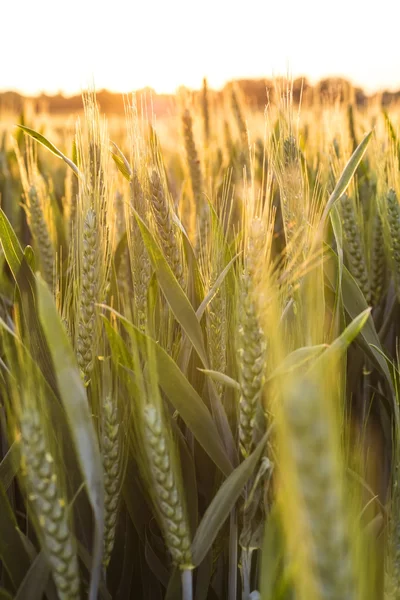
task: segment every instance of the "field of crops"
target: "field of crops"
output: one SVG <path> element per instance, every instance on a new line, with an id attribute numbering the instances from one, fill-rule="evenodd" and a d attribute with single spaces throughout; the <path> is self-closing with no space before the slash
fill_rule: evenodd
<path id="1" fill-rule="evenodd" d="M 291 101 L 290 85 L 282 85 L 263 114 L 251 111 L 234 85 L 221 103 L 212 102 L 206 84 L 197 100 L 183 92 L 178 99 L 178 115 L 158 121 L 126 98 L 126 119 L 106 121 L 92 91 L 84 95 L 84 115 L 75 123 L 15 116 L 16 127 L 4 126 L 0 150 L 0 600 L 97 600 L 386 600 L 400 598 L 399 385 L 398 337 L 400 333 L 400 142 L 396 106 L 383 111 L 377 103 L 358 110 L 350 99 L 318 101 L 300 108 Z"/>

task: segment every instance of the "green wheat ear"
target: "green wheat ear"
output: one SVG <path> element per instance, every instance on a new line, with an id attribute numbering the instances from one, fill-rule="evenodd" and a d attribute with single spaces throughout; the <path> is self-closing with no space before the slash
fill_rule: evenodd
<path id="1" fill-rule="evenodd" d="M 285 416 L 288 426 L 287 444 L 294 464 L 303 519 L 309 540 L 310 564 L 318 593 L 318 600 L 356 600 L 357 596 L 349 532 L 349 524 L 346 519 L 346 509 L 343 483 L 339 460 L 332 442 L 332 424 L 325 408 L 319 387 L 311 380 L 300 380 L 291 386 L 284 397 Z"/>
<path id="2" fill-rule="evenodd" d="M 387 195 L 387 217 L 390 234 L 390 256 L 392 264 L 393 274 L 397 298 L 400 302 L 400 208 L 396 193 L 393 189 L 390 189 Z"/>
<path id="3" fill-rule="evenodd" d="M 111 395 L 107 395 L 103 402 L 102 413 L 101 444 L 103 465 L 105 500 L 104 502 L 105 512 L 104 543 L 104 550 L 103 562 L 106 567 L 110 560 L 115 541 L 115 534 L 120 498 L 121 474 L 120 426 L 119 426 L 117 406 L 113 401 Z"/>
<path id="4" fill-rule="evenodd" d="M 135 310 L 134 317 L 139 328 L 144 332 L 147 324 L 147 297 L 151 274 L 151 268 L 149 256 L 142 237 L 136 217 L 132 212 L 128 220 L 129 227 L 128 232 L 129 252 L 133 285 L 134 301 Z M 137 173 L 135 169 L 132 175 L 130 184 L 131 196 L 131 203 L 141 218 L 147 223 L 148 221 L 147 206 L 144 192 Z"/>
<path id="5" fill-rule="evenodd" d="M 183 288 L 184 285 L 184 274 L 180 241 L 177 228 L 173 220 L 173 210 L 170 202 L 166 194 L 160 177 L 156 170 L 153 170 L 150 183 L 152 200 L 151 205 L 152 210 L 162 248 L 166 258 L 176 278 Z"/>
<path id="6" fill-rule="evenodd" d="M 96 314 L 95 305 L 98 301 L 99 287 L 100 260 L 98 248 L 98 237 L 97 216 L 95 211 L 91 207 L 87 213 L 84 221 L 83 230 L 83 243 L 81 259 L 81 290 L 80 294 L 76 349 L 78 363 L 84 380 L 87 381 L 92 370 L 95 353 L 94 348 L 96 337 Z"/>
<path id="7" fill-rule="evenodd" d="M 341 200 L 341 209 L 342 223 L 345 240 L 345 249 L 349 264 L 349 268 L 351 273 L 357 282 L 367 302 L 370 303 L 371 297 L 370 281 L 368 272 L 363 243 L 361 238 L 360 229 L 357 223 L 353 203 L 350 197 L 344 194 Z"/>
<path id="8" fill-rule="evenodd" d="M 26 485 L 28 492 L 28 497 L 31 503 L 38 526 L 38 532 L 42 547 L 48 558 L 54 580 L 60 600 L 72 600 L 80 598 L 79 571 L 74 537 L 69 527 L 66 500 L 62 495 L 59 486 L 53 458 L 48 449 L 38 411 L 31 408 L 24 411 L 21 422 L 21 447 L 25 470 Z"/>
<path id="9" fill-rule="evenodd" d="M 241 290 L 239 306 L 238 331 L 238 363 L 240 390 L 239 411 L 239 437 L 242 456 L 246 457 L 250 454 L 253 447 L 253 439 L 257 410 L 261 400 L 265 377 L 266 347 L 265 335 L 260 323 L 259 312 L 256 295 L 257 285 L 259 275 L 258 268 L 265 246 L 266 236 L 265 227 L 260 219 L 254 219 L 251 224 L 245 260 L 245 266 L 241 279 Z"/>
<path id="10" fill-rule="evenodd" d="M 54 285 L 55 261 L 55 255 L 53 246 L 40 202 L 36 187 L 32 185 L 29 190 L 28 197 L 28 220 L 31 231 L 38 248 L 41 266 L 42 266 L 43 278 L 52 290 Z"/>
<path id="11" fill-rule="evenodd" d="M 149 404 L 144 407 L 143 415 L 144 423 L 144 435 L 145 447 L 152 486 L 152 495 L 157 507 L 166 543 L 174 563 L 182 570 L 192 569 L 191 542 L 190 532 L 186 514 L 186 508 L 178 481 L 177 465 L 170 450 L 171 446 L 171 441 L 166 433 L 166 429 L 159 411 L 155 406 Z"/>
<path id="12" fill-rule="evenodd" d="M 370 279 L 371 299 L 373 306 L 377 306 L 381 299 L 385 288 L 386 272 L 385 247 L 384 243 L 383 226 L 379 211 L 376 211 L 373 222 L 370 257 Z"/>

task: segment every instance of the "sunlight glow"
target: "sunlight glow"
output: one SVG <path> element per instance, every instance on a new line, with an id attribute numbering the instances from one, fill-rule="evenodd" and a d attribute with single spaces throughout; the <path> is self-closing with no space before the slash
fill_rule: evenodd
<path id="1" fill-rule="evenodd" d="M 66 3 L 44 0 L 12 2 L 5 0 L 2 12 L 0 90 L 14 89 L 28 94 L 63 92 L 70 94 L 78 92 L 94 80 L 97 89 L 125 92 L 151 85 L 158 92 L 173 92 L 180 84 L 199 89 L 203 76 L 207 76 L 210 86 L 218 88 L 232 78 L 270 77 L 290 72 L 294 76 L 304 75 L 313 81 L 325 76 L 345 76 L 370 91 L 380 88 L 393 89 L 400 86 L 400 53 L 398 47 L 398 28 L 400 5 L 392 0 L 381 0 L 378 4 L 359 0 L 336 0 L 333 4 L 316 0 L 289 0 L 285 2 L 262 0 L 204 0 L 200 2 L 189 0 L 115 0 L 107 4 L 92 0 L 70 0 Z"/>

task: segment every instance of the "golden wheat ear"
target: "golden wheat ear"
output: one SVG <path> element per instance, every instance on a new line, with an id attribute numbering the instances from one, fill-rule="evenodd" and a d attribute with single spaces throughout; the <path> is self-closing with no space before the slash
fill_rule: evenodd
<path id="1" fill-rule="evenodd" d="M 261 400 L 265 377 L 266 355 L 266 344 L 264 332 L 260 322 L 259 309 L 257 299 L 260 259 L 265 251 L 266 235 L 265 228 L 261 220 L 257 218 L 251 222 L 245 260 L 245 265 L 241 280 L 241 290 L 239 306 L 238 331 L 238 363 L 240 390 L 239 411 L 239 436 L 241 451 L 244 459 L 250 454 L 253 448 L 253 439 L 257 410 Z"/>
<path id="2" fill-rule="evenodd" d="M 390 189 L 387 195 L 387 217 L 390 234 L 390 251 L 396 294 L 399 301 L 400 301 L 400 207 L 396 192 L 392 189 Z"/>
<path id="3" fill-rule="evenodd" d="M 153 170 L 151 177 L 151 206 L 162 248 L 166 258 L 178 282 L 184 287 L 184 273 L 182 256 L 179 233 L 173 219 L 173 210 L 170 202 L 165 192 L 163 184 L 157 171 Z"/>
<path id="4" fill-rule="evenodd" d="M 55 253 L 41 205 L 36 187 L 32 185 L 29 190 L 28 195 L 28 218 L 29 226 L 38 249 L 43 277 L 46 282 L 52 291 L 54 286 L 55 264 Z"/>
<path id="5" fill-rule="evenodd" d="M 100 266 L 99 261 L 97 216 L 95 211 L 91 207 L 86 214 L 83 226 L 83 243 L 81 261 L 81 289 L 80 294 L 76 348 L 78 364 L 81 370 L 82 376 L 86 382 L 90 376 L 90 373 L 93 367 L 96 320 L 96 314 L 95 303 L 99 301 L 98 295 L 99 291 L 99 276 Z"/>

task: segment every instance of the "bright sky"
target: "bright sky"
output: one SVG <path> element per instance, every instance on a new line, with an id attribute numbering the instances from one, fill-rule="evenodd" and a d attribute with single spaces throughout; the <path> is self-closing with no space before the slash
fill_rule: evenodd
<path id="1" fill-rule="evenodd" d="M 32 94 L 42 91 L 53 93 L 61 90 L 69 94 L 78 92 L 93 81 L 97 89 L 107 88 L 113 91 L 127 92 L 149 85 L 159 92 L 173 92 L 180 84 L 199 89 L 204 74 L 212 87 L 221 87 L 226 81 L 234 78 L 267 77 L 289 73 L 295 76 L 304 75 L 313 81 L 321 77 L 336 75 L 348 77 L 369 91 L 379 88 L 400 89 L 400 49 L 399 40 L 400 0 L 195 0 L 1 0 L 0 63 L 0 90 L 12 89 Z"/>

